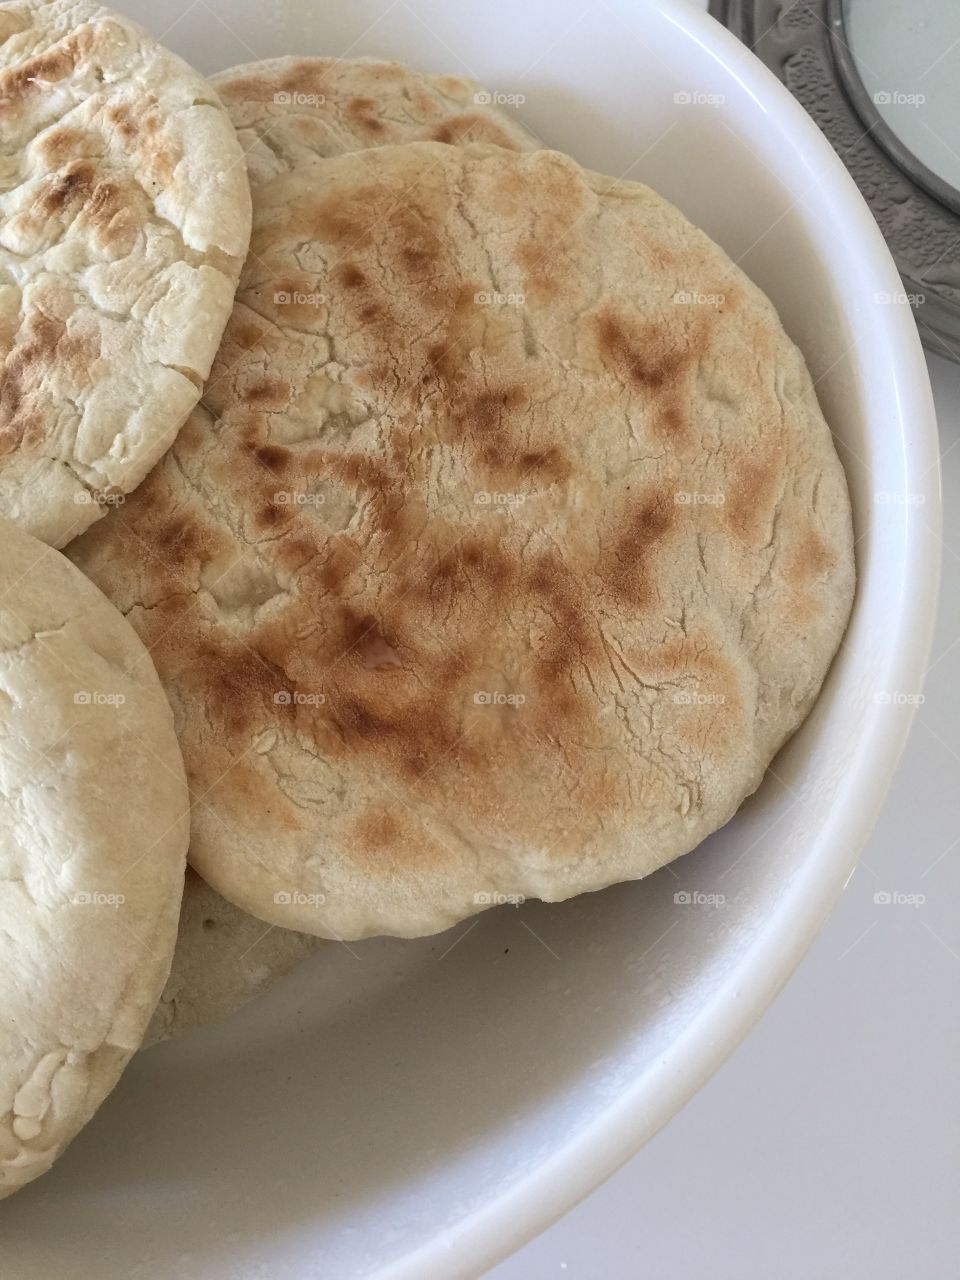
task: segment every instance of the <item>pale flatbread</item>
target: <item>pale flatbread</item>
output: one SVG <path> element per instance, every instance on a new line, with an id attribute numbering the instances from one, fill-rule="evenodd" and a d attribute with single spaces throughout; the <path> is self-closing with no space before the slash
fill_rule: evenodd
<path id="1" fill-rule="evenodd" d="M 177 943 L 171 972 L 142 1044 L 145 1048 L 221 1020 L 290 973 L 304 959 L 324 943 L 318 938 L 267 924 L 234 906 L 206 884 L 191 868 L 187 870 Z"/>
<path id="2" fill-rule="evenodd" d="M 67 559 L 6 521 L 0 520 L 0 1099 L 0 1199 L 44 1172 L 98 1108 L 138 1047 L 169 971 L 174 946 L 188 839 L 188 794 L 172 716 L 147 652 L 128 623 Z"/>
<path id="3" fill-rule="evenodd" d="M 449 144 L 486 143 L 514 150 L 533 150 L 542 144 L 519 122 L 514 105 L 497 105 L 503 96 L 459 75 L 428 75 L 394 62 L 373 59 L 305 58 L 285 57 L 242 65 L 217 74 L 211 80 L 229 112 L 243 146 L 253 188 L 310 160 L 371 148 L 417 141 L 436 141 Z"/>
<path id="4" fill-rule="evenodd" d="M 16 0 L 0 5 L 0 512 L 51 545 L 63 546 L 132 490 L 166 450 L 198 398 L 228 317 L 249 238 L 250 197 L 240 145 L 223 108 L 204 79 L 129 20 L 86 0 Z"/>
<path id="5" fill-rule="evenodd" d="M 417 143 L 313 162 L 258 188 L 252 253 L 204 403 L 135 498 L 89 533 L 71 553 L 148 639 L 174 706 L 190 778 L 206 804 L 196 811 L 190 860 L 218 891 L 261 918 L 329 936 L 414 935 L 439 930 L 504 897 L 559 899 L 652 872 L 727 821 L 811 707 L 846 625 L 854 584 L 851 514 L 845 479 L 805 367 L 769 302 L 710 240 L 649 188 L 588 173 L 561 154 Z"/>

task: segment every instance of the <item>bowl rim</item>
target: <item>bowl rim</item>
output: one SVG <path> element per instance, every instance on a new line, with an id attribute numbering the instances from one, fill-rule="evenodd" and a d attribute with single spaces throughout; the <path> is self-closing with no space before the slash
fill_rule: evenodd
<path id="1" fill-rule="evenodd" d="M 732 1054 L 796 969 L 851 877 L 877 819 L 909 733 L 916 707 L 910 704 L 881 733 L 865 734 L 851 758 L 818 847 L 820 855 L 800 873 L 785 901 L 676 1042 L 670 1057 L 639 1077 L 601 1115 L 561 1145 L 546 1162 L 494 1200 L 437 1234 L 428 1244 L 376 1271 L 376 1280 L 449 1280 L 480 1275 L 544 1231 L 621 1167 L 681 1109 Z M 941 489 L 937 423 L 927 367 L 910 307 L 890 306 L 871 316 L 871 341 L 885 355 L 897 402 L 890 408 L 902 436 L 906 491 L 929 489 L 934 499 L 925 505 L 924 518 L 905 512 L 901 577 L 910 579 L 910 608 L 901 606 L 883 637 L 891 688 L 921 689 L 934 630 L 941 561 Z M 841 225 L 856 234 L 842 237 L 846 266 L 881 290 L 897 294 L 903 287 L 887 245 L 857 187 L 810 116 L 754 54 L 705 11 L 682 0 L 648 0 L 646 13 L 676 28 L 738 82 L 766 113 L 767 121 L 796 168 L 817 179 L 820 198 Z M 835 176 L 820 186 L 821 169 L 829 163 Z"/>

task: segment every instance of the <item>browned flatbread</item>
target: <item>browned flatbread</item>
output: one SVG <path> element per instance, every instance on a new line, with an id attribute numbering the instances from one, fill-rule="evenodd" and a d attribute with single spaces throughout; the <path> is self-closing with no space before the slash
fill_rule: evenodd
<path id="1" fill-rule="evenodd" d="M 0 512 L 50 545 L 62 546 L 124 498 L 162 456 L 198 399 L 229 315 L 249 240 L 250 194 L 238 139 L 217 97 L 199 74 L 126 18 L 89 0 L 13 0 L 0 6 L 0 122 L 3 156 L 0 162 Z"/>
<path id="2" fill-rule="evenodd" d="M 215 77 L 243 143 L 253 185 L 304 162 L 370 146 L 432 138 L 449 142 L 481 139 L 520 149 L 534 149 L 536 140 L 496 107 L 482 104 L 492 95 L 459 76 L 428 77 L 400 65 L 367 59 L 275 59 L 234 68 Z M 145 1047 L 221 1019 L 288 973 L 320 943 L 313 936 L 264 924 L 217 894 L 194 872 L 187 873 L 177 947 L 171 973 L 145 1039 Z"/>
<path id="3" fill-rule="evenodd" d="M 211 80 L 227 107 L 243 147 L 252 187 L 313 160 L 370 148 L 416 141 L 436 141 L 449 144 L 486 143 L 514 150 L 533 150 L 541 144 L 515 117 L 512 108 L 497 106 L 495 95 L 470 79 L 451 75 L 428 75 L 397 63 L 367 58 L 354 59 L 285 57 L 242 65 L 218 74 Z"/>
<path id="4" fill-rule="evenodd" d="M 691 848 L 730 817 L 811 706 L 844 630 L 855 582 L 850 511 L 844 476 L 805 367 L 768 301 L 711 241 L 647 187 L 590 174 L 560 154 L 419 143 L 310 163 L 257 189 L 253 249 L 204 405 L 134 499 L 78 542 L 73 557 L 126 613 L 148 642 L 174 706 L 191 784 L 205 799 L 195 811 L 191 861 L 217 890 L 262 918 L 329 936 L 436 931 L 507 895 L 558 899 L 647 873 Z"/>

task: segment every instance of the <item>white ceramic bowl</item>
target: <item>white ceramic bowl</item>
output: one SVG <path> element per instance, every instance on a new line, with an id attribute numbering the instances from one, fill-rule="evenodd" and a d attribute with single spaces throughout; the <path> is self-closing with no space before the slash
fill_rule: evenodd
<path id="1" fill-rule="evenodd" d="M 770 294 L 807 357 L 847 468 L 856 510 L 860 590 L 849 635 L 813 714 L 737 818 L 696 852 L 650 879 L 561 905 L 498 909 L 435 940 L 333 946 L 287 983 L 217 1030 L 145 1054 L 129 1069 L 116 1094 L 51 1174 L 0 1207 L 4 1280 L 45 1280 L 66 1275 L 111 1280 L 449 1279 L 475 1276 L 571 1206 L 665 1123 L 730 1053 L 789 976 L 854 867 L 903 745 L 911 710 L 891 695 L 918 690 L 928 645 L 938 572 L 938 472 L 934 417 L 923 359 L 908 307 L 877 301 L 901 288 L 879 233 L 842 166 L 810 120 L 759 62 L 706 16 L 684 4 L 567 0 L 492 0 L 460 9 L 444 0 L 391 0 L 265 5 L 262 0 L 128 0 L 119 6 L 151 27 L 205 70 L 287 52 L 382 55 L 436 70 L 469 71 L 494 90 L 527 95 L 519 115 L 546 139 L 594 168 L 648 180 L 712 234 Z M 720 907 L 675 902 L 676 893 L 725 895 Z"/>

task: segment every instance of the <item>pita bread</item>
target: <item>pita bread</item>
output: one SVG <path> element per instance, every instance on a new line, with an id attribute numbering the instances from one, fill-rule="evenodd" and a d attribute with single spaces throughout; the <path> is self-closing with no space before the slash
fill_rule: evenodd
<path id="1" fill-rule="evenodd" d="M 268 925 L 234 906 L 208 886 L 195 871 L 187 869 L 177 943 L 170 975 L 143 1041 L 144 1048 L 220 1021 L 293 971 L 301 961 L 323 944 L 316 937 Z"/>
<path id="2" fill-rule="evenodd" d="M 169 706 L 143 644 L 113 606 L 64 557 L 4 520 L 0 524 L 0 809 L 0 1199 L 45 1172 L 111 1091 L 141 1040 L 168 973 L 174 945 L 188 838 L 188 794 Z"/>
<path id="3" fill-rule="evenodd" d="M 854 585 L 851 515 L 845 479 L 803 361 L 768 301 L 715 244 L 649 188 L 589 173 L 561 154 L 416 143 L 314 162 L 258 188 L 252 252 L 204 403 L 134 499 L 84 536 L 71 553 L 147 639 L 173 703 L 191 783 L 206 801 L 195 813 L 190 860 L 218 891 L 261 918 L 327 936 L 417 935 L 440 930 L 494 902 L 532 896 L 554 900 L 644 875 L 691 849 L 730 817 L 811 707 L 845 628 Z"/>
<path id="4" fill-rule="evenodd" d="M 286 57 L 242 65 L 217 74 L 212 80 L 240 136 L 253 188 L 310 160 L 371 148 L 417 141 L 435 141 L 457 145 L 471 142 L 492 144 L 513 150 L 535 150 L 541 143 L 514 117 L 513 108 L 496 106 L 496 96 L 469 78 L 447 75 L 428 75 L 396 63 L 367 58 L 355 59 Z"/>
<path id="5" fill-rule="evenodd" d="M 169 446 L 199 395 L 226 324 L 249 239 L 250 198 L 241 149 L 225 112 L 205 80 L 146 33 L 112 11 L 82 0 L 15 0 L 0 6 L 0 115 L 4 138 L 0 188 L 0 512 L 53 546 L 64 545 L 133 489 Z"/>
<path id="6" fill-rule="evenodd" d="M 491 96 L 472 81 L 450 76 L 427 77 L 397 64 L 368 59 L 352 60 L 283 58 L 240 66 L 213 78 L 239 132 L 254 186 L 306 161 L 378 145 L 431 138 L 453 143 L 473 138 L 519 149 L 534 149 L 537 140 L 496 108 L 476 102 Z M 171 973 L 145 1040 L 145 1047 L 222 1019 L 287 974 L 319 943 L 310 935 L 266 925 L 228 902 L 191 871 L 185 882 L 178 943 Z"/>

